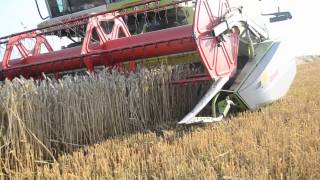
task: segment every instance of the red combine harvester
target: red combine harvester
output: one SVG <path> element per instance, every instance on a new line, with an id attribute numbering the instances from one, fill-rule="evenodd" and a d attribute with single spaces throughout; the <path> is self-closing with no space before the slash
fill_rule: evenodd
<path id="1" fill-rule="evenodd" d="M 52 74 L 57 77 L 66 72 L 82 70 L 93 72 L 99 67 L 115 67 L 132 71 L 148 61 L 153 62 L 157 59 L 165 59 L 166 63 L 173 64 L 201 63 L 206 71 L 202 73 L 177 82 L 186 83 L 197 81 L 212 81 L 212 86 L 192 111 L 179 123 L 186 124 L 219 121 L 224 118 L 232 105 L 242 109 L 254 110 L 285 95 L 289 88 L 295 76 L 295 63 L 287 54 L 281 42 L 270 40 L 266 31 L 247 18 L 240 7 L 234 7 L 225 0 L 198 0 L 194 3 L 193 12 L 193 23 L 187 23 L 134 34 L 130 29 L 127 20 L 143 14 L 144 21 L 149 28 L 153 22 L 149 22 L 148 12 L 155 16 L 155 21 L 164 21 L 164 15 L 156 17 L 160 12 L 166 15 L 166 11 L 173 7 L 177 8 L 193 2 L 189 0 L 172 1 L 165 3 L 155 0 L 143 1 L 112 10 L 79 17 L 9 36 L 0 38 L 0 44 L 7 44 L 0 71 L 0 80 L 11 79 L 21 76 L 28 78 L 41 78 L 45 75 Z M 47 38 L 51 35 L 74 37 L 79 37 L 83 29 L 80 40 L 63 49 L 54 51 Z M 194 117 L 213 99 L 213 117 Z M 27 39 L 31 39 L 35 42 L 31 49 L 26 47 L 23 42 Z M 17 49 L 20 55 L 19 59 L 12 59 L 13 49 Z M 135 8 L 141 6 L 145 7 L 143 9 Z"/>

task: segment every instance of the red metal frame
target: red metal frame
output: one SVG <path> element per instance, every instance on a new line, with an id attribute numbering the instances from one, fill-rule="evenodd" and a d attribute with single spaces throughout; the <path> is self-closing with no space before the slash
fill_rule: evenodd
<path id="1" fill-rule="evenodd" d="M 135 66 L 134 61 L 140 59 L 169 55 L 187 52 L 196 51 L 200 54 L 201 60 L 207 71 L 207 77 L 201 76 L 197 79 L 202 80 L 210 78 L 214 79 L 218 77 L 232 75 L 237 65 L 237 57 L 239 41 L 238 35 L 236 31 L 222 41 L 220 37 L 212 37 L 211 32 L 212 28 L 218 23 L 220 18 L 230 9 L 227 0 L 197 0 L 195 11 L 194 25 L 189 25 L 177 27 L 131 36 L 127 27 L 122 19 L 118 14 L 110 13 L 96 15 L 89 18 L 86 34 L 83 42 L 82 47 L 69 48 L 58 51 L 53 51 L 51 47 L 44 37 L 40 35 L 38 31 L 14 36 L 9 39 L 1 70 L 0 79 L 16 77 L 22 75 L 26 77 L 39 77 L 44 73 L 55 73 L 65 71 L 73 70 L 86 67 L 88 71 L 93 71 L 95 66 L 105 65 L 106 66 L 118 66 L 121 68 L 123 62 L 130 62 L 130 69 L 133 70 Z M 32 52 L 27 51 L 21 44 L 21 40 L 25 38 L 36 38 L 36 45 Z M 9 59 L 13 46 L 17 47 L 22 55 L 21 59 L 10 61 L 15 63 L 9 63 Z M 111 33 L 107 34 L 101 26 L 100 21 L 114 21 L 114 25 Z M 96 31 L 99 38 L 99 43 L 91 43 L 93 31 Z M 40 54 L 40 48 L 43 43 L 49 51 L 48 53 Z M 122 29 L 125 35 L 123 38 L 118 38 L 119 30 Z M 190 82 L 197 80 L 195 76 Z"/>
<path id="2" fill-rule="evenodd" d="M 121 31 L 124 33 L 125 37 L 130 37 L 131 35 L 127 27 L 122 18 L 116 17 L 115 15 L 111 14 L 103 14 L 105 15 L 101 15 L 94 17 L 90 18 L 88 23 L 85 37 L 83 43 L 81 51 L 82 56 L 84 56 L 84 57 L 83 61 L 86 66 L 88 70 L 88 71 L 93 72 L 94 68 L 94 64 L 90 57 L 85 55 L 94 52 L 98 52 L 105 48 L 103 46 L 109 41 L 114 40 L 119 38 L 119 32 Z M 101 26 L 102 21 L 110 21 L 114 22 L 114 24 L 112 30 L 109 34 L 106 33 Z M 91 43 L 93 32 L 95 30 L 96 30 L 99 40 L 99 44 L 95 43 Z"/>
<path id="3" fill-rule="evenodd" d="M 6 50 L 3 57 L 2 64 L 2 69 L 6 69 L 12 65 L 17 66 L 26 62 L 29 57 L 36 56 L 40 54 L 42 45 L 44 45 L 49 53 L 54 51 L 44 36 L 39 35 L 39 31 L 34 31 L 34 32 L 18 35 L 10 38 L 7 44 Z M 10 62 L 14 47 L 18 48 L 19 53 L 21 56 L 21 60 L 19 61 L 14 61 L 12 62 L 13 64 Z M 33 49 L 29 50 L 23 45 L 22 41 L 26 39 L 32 39 L 33 37 L 35 41 Z"/>

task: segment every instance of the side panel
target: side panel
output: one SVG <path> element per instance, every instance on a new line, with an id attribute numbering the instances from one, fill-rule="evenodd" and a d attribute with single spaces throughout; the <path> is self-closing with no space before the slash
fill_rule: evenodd
<path id="1" fill-rule="evenodd" d="M 247 78 L 246 78 L 237 92 L 249 107 L 250 110 L 254 110 L 264 105 L 272 102 L 284 96 L 288 91 L 294 79 L 296 72 L 296 64 L 294 58 L 288 53 L 288 49 L 279 42 L 275 42 L 269 50 L 253 70 Z"/>

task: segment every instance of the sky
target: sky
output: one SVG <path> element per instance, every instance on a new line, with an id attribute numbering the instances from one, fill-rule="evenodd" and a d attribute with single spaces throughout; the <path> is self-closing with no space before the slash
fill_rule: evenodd
<path id="1" fill-rule="evenodd" d="M 270 33 L 276 37 L 280 37 L 280 39 L 288 44 L 288 51 L 290 51 L 296 55 L 303 55 L 320 54 L 320 37 L 318 34 L 320 27 L 319 13 L 320 1 L 318 0 L 262 0 L 264 8 L 263 12 L 273 11 L 273 12 L 277 10 L 277 6 L 279 5 L 281 11 L 290 11 L 293 16 L 292 20 L 281 23 L 274 23 L 269 26 Z M 0 37 L 28 29 L 34 28 L 42 21 L 38 14 L 34 0 L 0 0 Z M 263 11 L 258 11 L 255 3 L 250 3 L 250 1 L 259 1 L 257 0 L 229 0 L 232 1 L 236 1 L 249 3 L 248 7 L 255 12 L 261 12 Z M 47 10 L 44 3 L 44 0 L 37 0 L 40 4 L 43 16 L 47 16 Z"/>
<path id="2" fill-rule="evenodd" d="M 0 31 L 0 37 L 7 35 L 27 29 L 35 28 L 38 23 L 42 21 L 38 14 L 36 6 L 34 0 L 0 0 L 0 24 L 1 22 Z M 38 0 L 39 4 L 41 3 L 42 7 L 43 16 L 47 16 L 47 10 L 44 3 L 44 0 Z"/>

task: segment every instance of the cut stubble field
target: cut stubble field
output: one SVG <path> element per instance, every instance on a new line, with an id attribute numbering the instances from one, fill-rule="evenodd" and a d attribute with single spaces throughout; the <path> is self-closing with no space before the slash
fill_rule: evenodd
<path id="1" fill-rule="evenodd" d="M 37 163 L 32 165 L 32 169 L 14 173 L 9 173 L 11 177 L 23 178 L 50 179 L 160 179 L 296 179 L 315 179 L 320 178 L 320 84 L 319 76 L 320 61 L 299 65 L 296 79 L 287 96 L 280 100 L 256 112 L 245 112 L 229 118 L 222 122 L 203 126 L 196 126 L 185 128 L 170 126 L 166 130 L 135 133 L 112 137 L 97 144 L 80 148 L 70 153 L 60 154 L 54 162 Z M 3 174 L 3 179 L 8 175 Z"/>

